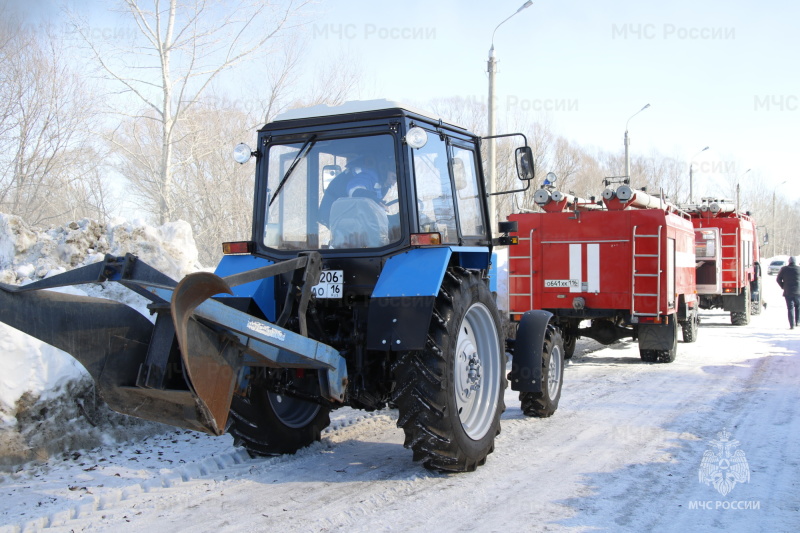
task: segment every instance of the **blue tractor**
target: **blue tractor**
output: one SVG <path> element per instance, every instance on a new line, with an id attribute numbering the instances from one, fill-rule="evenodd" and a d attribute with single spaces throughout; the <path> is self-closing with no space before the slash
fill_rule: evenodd
<path id="1" fill-rule="evenodd" d="M 560 333 L 546 311 L 528 311 L 515 323 L 516 339 L 508 341 L 490 285 L 492 246 L 513 244 L 507 222 L 493 240 L 480 154 L 481 137 L 434 117 L 384 100 L 292 110 L 261 128 L 255 150 L 240 144 L 234 154 L 240 164 L 256 159 L 252 240 L 222 244 L 225 255 L 214 273 L 198 272 L 176 282 L 133 256 L 116 257 L 21 287 L 5 285 L 0 293 L 0 320 L 72 354 L 88 369 L 106 403 L 118 412 L 217 435 L 228 432 L 253 455 L 289 454 L 320 439 L 332 410 L 344 406 L 368 410 L 396 408 L 406 445 L 426 468 L 443 471 L 470 471 L 484 463 L 499 432 L 507 384 L 519 392 L 525 415 L 550 416 L 558 406 L 563 372 L 563 347 Z M 153 321 L 120 303 L 39 289 L 95 282 L 117 282 L 149 299 Z M 533 179 L 531 148 L 522 145 L 515 153 L 519 178 Z M 506 376 L 506 351 L 513 353 L 511 372 Z"/>

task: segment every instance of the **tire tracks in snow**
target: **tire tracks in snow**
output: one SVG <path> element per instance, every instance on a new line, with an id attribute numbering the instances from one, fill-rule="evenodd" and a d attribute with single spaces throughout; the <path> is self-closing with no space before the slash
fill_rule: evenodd
<path id="1" fill-rule="evenodd" d="M 36 507 L 46 511 L 20 524 L 0 524 L 0 533 L 16 533 L 45 530 L 52 531 L 92 528 L 114 518 L 123 522 L 130 518 L 130 505 L 144 500 L 170 499 L 170 492 L 181 492 L 194 483 L 218 479 L 234 479 L 264 471 L 283 463 L 301 460 L 304 455 L 321 452 L 320 447 L 334 447 L 355 438 L 377 419 L 393 420 L 385 411 L 333 418 L 331 425 L 322 432 L 322 442 L 294 455 L 252 459 L 243 448 L 233 448 L 228 439 L 221 443 L 212 437 L 181 430 L 154 436 L 143 441 L 126 444 L 133 451 L 126 453 L 120 448 L 116 455 L 107 448 L 70 453 L 71 459 L 59 461 L 54 459 L 39 465 L 26 465 L 19 473 L 0 476 L 0 493 L 18 490 L 34 491 L 43 495 Z M 180 438 L 191 435 L 188 440 L 202 440 L 211 443 L 197 459 L 172 467 L 173 462 L 187 461 L 183 458 L 169 459 L 171 450 Z M 62 483 L 57 486 L 36 481 L 60 470 Z M 148 466 L 133 471 L 128 467 L 133 463 L 140 463 L 148 459 Z M 128 483 L 123 475 L 144 477 L 139 481 Z M 145 444 L 152 447 L 146 452 L 141 451 Z M 55 500 L 63 500 L 59 506 Z"/>

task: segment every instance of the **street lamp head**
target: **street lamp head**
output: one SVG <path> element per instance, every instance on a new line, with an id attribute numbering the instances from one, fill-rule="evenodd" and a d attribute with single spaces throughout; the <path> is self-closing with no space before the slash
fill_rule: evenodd
<path id="1" fill-rule="evenodd" d="M 492 46 L 489 53 L 493 56 L 493 50 L 494 48 L 493 43 L 495 34 L 498 28 L 507 21 L 515 15 L 521 11 L 531 6 L 533 2 L 530 0 L 526 2 L 511 15 L 498 24 L 495 28 L 492 34 Z"/>
<path id="2" fill-rule="evenodd" d="M 641 112 L 650 107 L 650 104 L 648 103 L 628 119 L 628 121 L 626 121 L 626 133 L 628 129 L 628 124 L 632 118 L 639 114 Z"/>

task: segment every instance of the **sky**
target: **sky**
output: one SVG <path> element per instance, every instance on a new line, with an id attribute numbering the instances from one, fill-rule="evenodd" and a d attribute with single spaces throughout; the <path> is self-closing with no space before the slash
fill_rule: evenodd
<path id="1" fill-rule="evenodd" d="M 342 0 L 321 5 L 322 16 L 309 28 L 308 53 L 319 58 L 339 49 L 355 53 L 367 78 L 374 78 L 374 86 L 364 96 L 421 102 L 454 96 L 488 100 L 487 58 L 495 27 L 511 15 L 495 32 L 494 45 L 497 62 L 498 133 L 503 133 L 503 115 L 521 110 L 548 121 L 556 132 L 586 147 L 623 152 L 626 122 L 631 140 L 631 155 L 647 155 L 655 151 L 694 165 L 694 188 L 699 194 L 721 182 L 725 173 L 764 182 L 768 191 L 787 181 L 777 192 L 796 199 L 800 194 L 793 157 L 800 142 L 800 35 L 796 24 L 800 17 L 800 3 L 772 0 L 759 2 L 707 0 L 659 2 L 578 0 L 569 2 L 539 0 L 516 14 L 523 0 L 501 0 L 490 2 L 443 0 L 414 0 L 381 3 L 364 0 Z M 649 102 L 649 108 L 627 121 Z"/>
<path id="2" fill-rule="evenodd" d="M 631 156 L 650 156 L 654 151 L 681 161 L 688 175 L 689 161 L 693 162 L 695 196 L 717 193 L 733 175 L 745 181 L 763 182 L 762 191 L 772 191 L 789 199 L 800 199 L 800 186 L 794 170 L 794 156 L 800 140 L 800 34 L 800 3 L 774 0 L 755 3 L 742 0 L 678 0 L 654 3 L 629 0 L 556 2 L 551 0 L 534 0 L 530 7 L 517 12 L 525 0 L 409 0 L 389 2 L 370 0 L 320 0 L 311 5 L 300 42 L 308 65 L 319 65 L 345 55 L 358 64 L 363 77 L 358 99 L 385 98 L 422 105 L 434 99 L 458 97 L 487 102 L 488 84 L 487 59 L 493 33 L 497 70 L 498 133 L 509 133 L 505 118 L 522 112 L 547 123 L 557 133 L 587 148 L 624 153 L 624 132 L 628 124 Z M 90 15 L 102 28 L 104 14 L 109 2 L 98 0 L 65 0 L 76 13 Z M 58 17 L 57 0 L 30 0 L 28 18 Z M 18 0 L 0 0 L 19 8 Z M 231 99 L 240 98 L 233 83 Z M 650 107 L 636 115 L 648 103 Z"/>

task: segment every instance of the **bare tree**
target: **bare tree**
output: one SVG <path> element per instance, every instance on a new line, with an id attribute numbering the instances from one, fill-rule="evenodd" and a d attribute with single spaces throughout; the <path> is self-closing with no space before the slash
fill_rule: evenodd
<path id="1" fill-rule="evenodd" d="M 266 51 L 266 44 L 285 31 L 289 31 L 308 0 L 290 0 L 275 4 L 258 0 L 221 3 L 208 0 L 122 0 L 122 12 L 134 22 L 138 32 L 133 48 L 120 46 L 113 42 L 99 43 L 92 39 L 92 31 L 84 24 L 75 24 L 106 77 L 121 88 L 121 93 L 133 97 L 141 111 L 133 114 L 122 113 L 134 121 L 149 124 L 136 126 L 147 131 L 148 135 L 158 134 L 156 150 L 151 152 L 149 144 L 141 144 L 142 151 L 133 151 L 134 146 L 120 147 L 141 169 L 156 170 L 155 175 L 135 184 L 141 196 L 158 198 L 156 213 L 161 224 L 175 218 L 174 170 L 176 165 L 174 154 L 178 141 L 179 123 L 183 120 L 220 75 L 245 60 Z"/>
<path id="2" fill-rule="evenodd" d="M 0 25 L 0 62 L 3 66 L 0 82 L 0 209 L 8 213 L 19 215 L 32 225 L 61 222 L 76 215 L 99 217 L 109 205 L 109 195 L 105 181 L 96 175 L 94 190 L 88 190 L 82 181 L 88 171 L 97 172 L 96 152 L 91 131 L 96 123 L 96 95 L 92 94 L 86 82 L 68 63 L 64 56 L 64 42 L 46 27 L 40 32 L 22 29 L 13 20 Z M 95 203 L 99 194 L 103 196 L 104 208 Z"/>
<path id="3" fill-rule="evenodd" d="M 215 264 L 221 255 L 220 243 L 224 241 L 249 239 L 252 227 L 252 201 L 254 190 L 254 174 L 252 164 L 240 165 L 233 161 L 231 150 L 231 140 L 244 138 L 253 134 L 248 129 L 248 117 L 244 110 L 236 107 L 234 103 L 223 99 L 215 99 L 197 105 L 191 115 L 181 122 L 179 130 L 182 141 L 176 145 L 176 159 L 181 162 L 176 169 L 176 191 L 175 216 L 191 223 L 201 263 L 206 264 Z"/>

